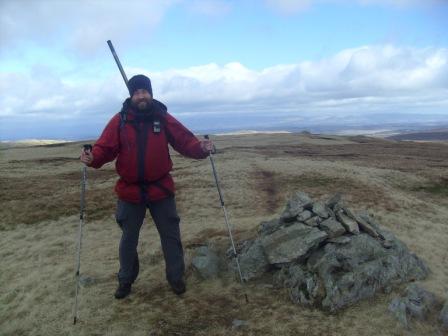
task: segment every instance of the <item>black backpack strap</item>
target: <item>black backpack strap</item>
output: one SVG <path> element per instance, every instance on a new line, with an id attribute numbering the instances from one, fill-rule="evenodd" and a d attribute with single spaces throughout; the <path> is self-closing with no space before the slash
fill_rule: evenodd
<path id="1" fill-rule="evenodd" d="M 127 98 L 123 103 L 121 111 L 119 113 L 120 118 L 119 131 L 121 131 L 121 130 L 128 121 L 127 114 L 127 112 L 129 108 L 130 102 L 130 98 Z"/>
<path id="2" fill-rule="evenodd" d="M 138 162 L 138 175 L 141 197 L 144 203 L 146 200 L 147 188 L 151 185 L 153 185 L 164 191 L 170 197 L 174 196 L 174 193 L 163 185 L 160 181 L 164 176 L 157 180 L 153 181 L 148 181 L 142 180 L 144 175 L 144 158 L 146 150 L 146 139 L 148 135 L 148 128 L 149 124 L 153 124 L 153 133 L 158 134 L 164 129 L 165 121 L 165 117 L 167 113 L 167 109 L 164 104 L 157 100 L 153 100 L 153 114 L 146 116 L 140 116 L 135 119 L 129 120 L 127 112 L 130 107 L 130 100 L 129 98 L 124 101 L 122 109 L 119 113 L 120 117 L 119 131 L 121 132 L 126 123 L 130 124 L 135 130 L 137 134 Z M 140 122 L 143 122 L 140 128 L 139 126 Z"/>

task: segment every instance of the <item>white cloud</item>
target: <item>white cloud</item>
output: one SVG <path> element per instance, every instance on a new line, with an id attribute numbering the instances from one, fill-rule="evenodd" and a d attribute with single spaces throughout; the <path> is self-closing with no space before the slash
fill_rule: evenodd
<path id="1" fill-rule="evenodd" d="M 104 42 L 110 38 L 124 46 L 150 39 L 155 29 L 163 19 L 167 11 L 177 5 L 182 5 L 194 12 L 202 15 L 214 17 L 226 14 L 232 9 L 229 1 L 219 0 L 134 0 L 130 1 L 120 0 L 0 0 L 0 40 L 3 48 L 19 46 L 22 41 L 33 41 L 33 44 L 49 46 L 58 45 L 80 54 L 89 56 L 104 48 Z"/>
<path id="2" fill-rule="evenodd" d="M 212 17 L 222 16 L 230 12 L 232 7 L 229 1 L 217 0 L 194 0 L 192 1 L 187 1 L 186 6 L 192 11 L 204 15 Z"/>
<path id="3" fill-rule="evenodd" d="M 415 96 L 416 102 L 423 91 L 447 90 L 448 58 L 448 51 L 444 49 L 426 48 L 428 49 L 400 48 L 387 46 L 368 46 L 345 50 L 329 58 L 316 62 L 305 62 L 293 65 L 280 65 L 258 71 L 251 70 L 238 63 L 232 63 L 222 66 L 214 64 L 150 74 L 153 79 L 155 89 L 162 97 L 175 103 L 191 103 L 203 101 L 221 101 L 226 102 L 269 100 L 275 101 L 275 104 L 281 104 L 281 98 L 287 98 L 288 102 L 317 101 L 347 97 L 368 97 L 372 96 L 389 97 L 400 95 Z"/>
<path id="4" fill-rule="evenodd" d="M 394 115 L 418 113 L 437 113 L 448 118 L 448 50 L 443 48 L 401 48 L 390 45 L 368 46 L 344 50 L 326 59 L 271 67 L 257 71 L 250 69 L 239 63 L 231 63 L 224 65 L 210 64 L 182 69 L 173 69 L 161 72 L 150 73 L 145 69 L 127 68 L 128 77 L 143 72 L 152 79 L 155 98 L 167 104 L 171 112 L 184 118 L 197 118 L 196 126 L 203 120 L 214 118 L 223 126 L 234 120 L 251 117 L 253 123 L 286 123 L 302 118 L 313 120 L 354 120 L 377 113 L 384 120 L 386 114 Z M 106 79 L 87 78 L 83 81 L 72 81 L 65 75 L 63 80 L 47 69 L 36 69 L 31 75 L 0 73 L 0 117 L 5 120 L 9 118 L 39 118 L 43 120 L 67 119 L 76 120 L 95 120 L 100 125 L 121 108 L 121 102 L 127 95 L 120 75 L 116 73 Z"/>
<path id="5" fill-rule="evenodd" d="M 3 47 L 19 45 L 23 41 L 31 40 L 38 45 L 52 45 L 56 44 L 77 51 L 82 54 L 91 54 L 104 47 L 104 42 L 109 39 L 117 40 L 126 45 L 127 41 L 139 40 L 143 36 L 150 37 L 153 30 L 160 22 L 166 11 L 181 0 L 134 0 L 130 2 L 119 0 L 40 0 L 36 1 L 28 0 L 2 0 L 0 4 L 0 38 Z"/>
<path id="6" fill-rule="evenodd" d="M 376 5 L 392 7 L 403 8 L 411 6 L 428 7 L 436 5 L 447 5 L 446 0 L 428 0 L 424 1 L 418 0 L 265 0 L 266 5 L 270 8 L 282 14 L 290 15 L 305 11 L 314 5 L 321 4 L 346 3 L 351 4 L 367 5 L 372 6 Z"/>
<path id="7" fill-rule="evenodd" d="M 285 14 L 292 14 L 298 12 L 303 11 L 307 9 L 312 5 L 315 0 L 265 0 L 266 4 L 270 7 L 279 12 Z"/>
<path id="8" fill-rule="evenodd" d="M 357 0 L 360 4 L 373 5 L 383 5 L 401 7 L 420 5 L 426 5 L 443 4 L 445 0 L 428 0 L 424 1 L 418 0 Z"/>

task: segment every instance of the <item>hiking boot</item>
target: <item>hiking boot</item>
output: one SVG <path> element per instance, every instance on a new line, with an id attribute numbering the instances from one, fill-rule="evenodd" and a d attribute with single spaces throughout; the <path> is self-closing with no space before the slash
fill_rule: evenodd
<path id="1" fill-rule="evenodd" d="M 184 281 L 183 280 L 179 280 L 179 281 L 170 284 L 172 289 L 175 294 L 180 295 L 186 292 L 186 286 Z"/>
<path id="2" fill-rule="evenodd" d="M 114 295 L 116 299 L 122 299 L 129 295 L 131 291 L 131 284 L 129 283 L 119 283 L 119 285 Z"/>

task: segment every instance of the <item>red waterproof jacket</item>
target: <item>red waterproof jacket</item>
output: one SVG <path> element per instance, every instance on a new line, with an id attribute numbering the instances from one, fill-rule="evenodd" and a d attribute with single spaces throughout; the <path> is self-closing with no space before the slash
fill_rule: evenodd
<path id="1" fill-rule="evenodd" d="M 175 189 L 173 180 L 169 172 L 172 170 L 172 161 L 169 154 L 168 143 L 178 152 L 183 155 L 195 159 L 203 159 L 209 155 L 201 149 L 200 142 L 191 132 L 172 116 L 168 113 L 166 107 L 160 102 L 154 99 L 150 112 L 136 112 L 130 106 L 130 98 L 124 102 L 122 111 L 114 115 L 93 147 L 92 152 L 94 158 L 90 166 L 95 168 L 99 168 L 106 163 L 112 161 L 116 158 L 116 170 L 120 178 L 115 185 L 115 191 L 120 199 L 135 203 L 158 200 L 174 194 Z"/>

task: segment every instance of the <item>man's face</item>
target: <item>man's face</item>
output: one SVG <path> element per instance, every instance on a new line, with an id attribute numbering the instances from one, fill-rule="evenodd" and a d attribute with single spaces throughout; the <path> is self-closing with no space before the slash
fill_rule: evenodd
<path id="1" fill-rule="evenodd" d="M 151 106 L 152 102 L 152 97 L 151 95 L 147 90 L 143 89 L 138 89 L 138 90 L 134 92 L 133 96 L 131 98 L 132 105 L 136 108 L 140 110 L 144 110 L 149 108 Z"/>

